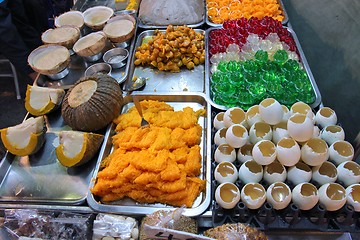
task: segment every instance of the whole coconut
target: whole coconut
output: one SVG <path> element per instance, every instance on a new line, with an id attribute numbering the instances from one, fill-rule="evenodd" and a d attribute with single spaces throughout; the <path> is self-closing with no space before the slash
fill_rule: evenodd
<path id="1" fill-rule="evenodd" d="M 104 74 L 100 74 L 82 78 L 77 81 L 74 86 L 69 89 L 64 98 L 62 106 L 62 116 L 66 124 L 68 124 L 73 130 L 88 131 L 96 131 L 103 128 L 110 123 L 113 119 L 119 115 L 122 102 L 122 91 L 117 81 L 113 78 Z"/>

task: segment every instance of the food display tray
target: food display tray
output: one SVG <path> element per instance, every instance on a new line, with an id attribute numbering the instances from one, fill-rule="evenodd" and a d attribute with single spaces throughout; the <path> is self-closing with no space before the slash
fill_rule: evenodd
<path id="1" fill-rule="evenodd" d="M 22 204 L 35 204 L 72 205 L 79 205 L 85 202 L 90 182 L 96 163 L 97 155 L 87 163 L 81 166 L 68 168 L 61 165 L 56 156 L 55 149 L 59 143 L 58 132 L 64 130 L 72 130 L 64 122 L 61 116 L 61 111 L 58 110 L 45 116 L 47 131 L 45 137 L 45 142 L 41 149 L 36 153 L 32 155 L 21 157 L 12 155 L 8 152 L 0 164 L 0 204 L 10 203 Z"/>
<path id="2" fill-rule="evenodd" d="M 207 61 L 205 58 L 205 64 L 201 64 L 197 66 L 193 69 L 189 70 L 183 67 L 180 72 L 175 73 L 171 72 L 163 71 L 147 66 L 135 66 L 134 62 L 135 58 L 135 51 L 142 43 L 143 38 L 154 35 L 155 30 L 147 30 L 142 32 L 141 32 L 137 38 L 135 46 L 132 54 L 128 79 L 124 84 L 123 90 L 127 90 L 131 87 L 133 83 L 133 79 L 137 77 L 142 77 L 147 79 L 145 87 L 142 90 L 142 92 L 180 92 L 184 91 L 193 92 L 204 92 L 205 78 L 205 66 Z M 201 33 L 205 33 L 204 30 L 197 29 L 194 31 Z M 165 30 L 160 30 L 160 32 L 165 32 Z M 207 41 L 205 38 L 205 45 Z"/>
<path id="3" fill-rule="evenodd" d="M 321 94 L 317 85 L 306 58 L 299 41 L 293 29 L 289 27 L 284 26 L 284 28 L 288 30 L 293 38 L 295 42 L 299 56 L 300 62 L 303 66 L 306 73 L 311 83 L 315 96 L 315 100 L 312 104 L 308 104 L 314 109 L 317 109 L 320 105 L 322 102 Z M 219 109 L 226 110 L 227 108 L 226 106 L 220 105 L 212 101 L 210 81 L 211 75 L 210 71 L 211 67 L 211 64 L 209 60 L 205 62 L 205 69 L 206 67 L 205 76 L 205 91 L 209 101 L 211 105 Z M 209 37 L 210 32 L 216 29 L 220 29 L 222 27 L 213 27 L 206 30 L 205 38 L 208 39 Z M 206 41 L 206 59 L 209 59 L 209 41 Z"/>
<path id="4" fill-rule="evenodd" d="M 210 191 L 211 187 L 210 176 L 210 149 L 206 148 L 211 145 L 210 138 L 210 106 L 206 99 L 205 95 L 200 93 L 199 94 L 185 93 L 180 92 L 169 95 L 159 94 L 151 94 L 133 93 L 133 96 L 128 95 L 124 97 L 121 113 L 125 113 L 129 108 L 133 106 L 132 97 L 136 97 L 140 100 L 156 100 L 165 102 L 174 108 L 175 111 L 180 110 L 188 106 L 194 109 L 195 111 L 202 108 L 206 110 L 206 116 L 200 117 L 198 123 L 202 126 L 203 130 L 200 146 L 202 158 L 202 167 L 200 177 L 201 179 L 206 180 L 206 189 L 195 200 L 193 207 L 184 209 L 184 215 L 189 216 L 199 216 L 209 207 L 210 201 Z M 103 212 L 108 212 L 121 214 L 140 215 L 146 215 L 158 210 L 174 210 L 175 208 L 171 206 L 162 204 L 140 204 L 128 198 L 109 203 L 102 202 L 89 190 L 87 201 L 89 207 L 96 211 Z M 98 161 L 94 172 L 90 186 L 90 190 L 94 186 L 100 167 L 101 161 L 111 153 L 113 147 L 111 138 L 114 134 L 115 124 L 112 124 L 108 129 L 106 133 L 104 142 L 101 148 Z"/>
<path id="5" fill-rule="evenodd" d="M 216 130 L 212 125 L 211 130 L 211 157 L 212 197 L 212 202 L 209 211 L 211 214 L 210 224 L 214 227 L 227 223 L 234 223 L 238 222 L 245 223 L 264 231 L 269 230 L 300 230 L 330 232 L 360 232 L 360 213 L 355 211 L 351 205 L 346 204 L 340 209 L 336 211 L 327 211 L 325 207 L 319 203 L 309 210 L 305 211 L 299 209 L 297 205 L 292 202 L 285 208 L 281 210 L 275 210 L 270 203 L 266 202 L 258 209 L 248 209 L 241 199 L 233 209 L 223 209 L 215 200 L 215 190 L 220 184 L 214 178 L 214 171 L 218 163 L 215 162 L 214 157 L 216 146 L 213 140 L 216 132 Z M 212 122 L 217 114 L 224 111 L 211 107 L 211 116 Z M 241 190 L 245 184 L 239 178 L 234 184 Z M 266 189 L 269 185 L 263 178 L 259 183 Z M 296 186 L 291 182 L 287 180 L 283 181 L 292 189 Z M 233 164 L 238 170 L 241 164 L 237 159 Z M 318 183 L 311 181 L 316 187 L 320 187 Z M 343 185 L 340 181 L 336 182 Z"/>
<path id="6" fill-rule="evenodd" d="M 33 84 L 42 87 L 60 88 L 64 89 L 68 89 L 74 85 L 74 83 L 82 77 L 84 77 L 85 70 L 92 65 L 98 63 L 103 62 L 102 57 L 96 62 L 91 62 L 85 61 L 83 57 L 79 56 L 74 52 L 71 56 L 71 60 L 68 68 L 69 72 L 64 78 L 57 80 L 53 80 L 48 77 L 49 76 L 41 75 Z M 110 75 L 117 80 L 119 84 L 123 83 L 127 79 L 131 60 L 130 56 L 133 51 L 135 42 L 135 34 L 131 40 L 127 43 L 122 44 L 124 48 L 129 51 L 129 56 L 126 61 L 126 63 L 123 67 L 114 69 L 113 67 Z M 107 50 L 116 47 L 108 41 L 105 47 L 102 51 L 103 55 Z M 83 36 L 91 32 L 91 31 L 87 26 L 82 30 Z"/>
<path id="7" fill-rule="evenodd" d="M 284 15 L 284 19 L 281 23 L 283 24 L 281 25 L 287 25 L 287 24 L 289 21 L 288 15 L 285 8 L 283 3 L 282 0 L 278 0 L 278 2 Z M 208 13 L 207 8 L 207 6 L 205 6 L 205 10 L 206 18 L 205 16 L 206 21 L 205 21 L 208 26 L 213 27 L 221 27 L 222 25 L 223 24 L 218 24 L 211 22 L 208 16 L 207 11 Z"/>
<path id="8" fill-rule="evenodd" d="M 140 21 L 142 20 L 138 19 L 138 27 L 144 29 L 165 29 L 169 26 L 167 25 L 149 25 L 142 22 Z M 206 20 L 205 21 L 206 15 L 206 10 L 205 8 L 203 19 L 198 23 L 191 24 L 185 25 L 191 28 L 199 28 L 205 24 Z M 206 6 L 206 1 L 204 1 L 204 5 Z M 141 6 L 139 6 L 139 10 L 140 12 L 140 8 Z M 141 3 L 139 4 L 141 5 Z"/>

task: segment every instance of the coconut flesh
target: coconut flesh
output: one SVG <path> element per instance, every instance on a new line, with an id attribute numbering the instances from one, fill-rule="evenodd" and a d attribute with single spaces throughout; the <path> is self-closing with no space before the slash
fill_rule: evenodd
<path id="1" fill-rule="evenodd" d="M 132 22 L 129 20 L 125 19 L 121 19 L 121 20 L 114 21 L 110 23 L 109 23 L 105 26 L 104 31 L 106 34 L 107 35 L 111 37 L 117 37 L 124 36 L 128 34 L 133 30 L 134 26 L 133 22 Z"/>
<path id="2" fill-rule="evenodd" d="M 38 69 L 44 71 L 48 70 L 52 70 L 59 66 L 61 64 L 65 62 L 69 57 L 69 53 L 67 49 L 62 47 L 61 48 L 57 48 L 49 47 L 50 48 L 45 48 L 33 57 L 32 61 L 32 65 Z"/>
<path id="3" fill-rule="evenodd" d="M 56 19 L 55 23 L 58 27 L 62 26 L 66 26 L 66 25 L 70 26 L 74 26 L 80 28 L 83 26 L 84 22 L 84 20 L 82 14 L 79 12 L 75 12 L 77 11 L 71 12 L 67 12 L 61 15 Z"/>
<path id="4" fill-rule="evenodd" d="M 113 12 L 109 10 L 106 8 L 96 8 L 89 10 L 89 11 L 84 17 L 85 23 L 89 25 L 90 26 L 95 26 L 100 25 L 104 23 L 112 16 Z"/>
<path id="5" fill-rule="evenodd" d="M 30 97 L 30 106 L 35 109 L 41 109 L 47 105 L 50 102 L 57 104 L 61 101 L 64 94 L 64 90 L 60 89 L 52 89 L 35 86 L 31 86 Z"/>
<path id="6" fill-rule="evenodd" d="M 31 117 L 22 123 L 18 125 L 12 127 L 8 127 L 6 136 L 9 143 L 17 148 L 21 149 L 26 147 L 27 146 L 28 146 L 30 140 L 31 134 L 36 134 L 42 132 L 44 127 L 44 119 L 43 117 L 39 117 L 35 118 Z"/>
<path id="7" fill-rule="evenodd" d="M 63 154 L 68 158 L 75 158 L 81 151 L 83 147 L 83 145 L 85 141 L 85 135 L 83 132 L 75 131 L 62 131 L 64 132 L 60 132 L 59 137 L 60 142 L 63 146 Z"/>
<path id="8" fill-rule="evenodd" d="M 79 31 L 75 28 L 71 27 L 60 27 L 62 28 L 57 28 L 50 30 L 46 31 L 42 36 L 42 38 L 43 42 L 50 43 L 60 43 L 65 42 L 71 40 L 77 36 L 78 32 Z"/>
<path id="9" fill-rule="evenodd" d="M 90 34 L 78 40 L 75 44 L 73 48 L 73 49 L 75 52 L 79 52 L 94 45 L 100 41 L 104 36 L 102 34 L 94 33 L 92 34 Z"/>

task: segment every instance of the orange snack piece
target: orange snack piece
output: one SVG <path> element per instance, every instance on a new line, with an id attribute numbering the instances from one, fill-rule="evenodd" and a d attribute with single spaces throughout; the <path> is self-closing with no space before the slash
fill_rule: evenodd
<path id="1" fill-rule="evenodd" d="M 280 4 L 279 4 L 278 0 L 207 0 L 207 14 L 210 21 L 217 24 L 222 24 L 224 21 L 238 19 L 242 17 L 248 18 L 255 17 L 261 19 L 266 16 L 271 17 L 276 20 L 283 21 L 285 17 Z"/>
<path id="2" fill-rule="evenodd" d="M 205 180 L 200 179 L 202 157 L 200 153 L 200 144 L 202 133 L 202 128 L 198 123 L 198 118 L 205 113 L 205 110 L 194 111 L 188 107 L 180 111 L 176 111 L 164 102 L 150 101 L 141 101 L 144 117 L 151 123 L 149 128 L 140 128 L 140 117 L 135 108 L 130 108 L 128 112 L 115 119 L 117 134 L 113 136 L 114 151 L 103 161 L 94 186 L 91 190 L 93 194 L 99 196 L 103 202 L 119 200 L 128 197 L 142 203 L 161 203 L 179 207 L 182 206 L 191 207 L 198 196 L 205 188 Z"/>

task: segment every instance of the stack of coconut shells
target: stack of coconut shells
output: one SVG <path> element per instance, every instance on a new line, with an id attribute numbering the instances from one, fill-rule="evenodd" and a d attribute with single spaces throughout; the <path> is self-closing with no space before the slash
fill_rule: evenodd
<path id="1" fill-rule="evenodd" d="M 32 69 L 40 74 L 46 75 L 50 78 L 54 80 L 60 79 L 66 76 L 69 72 L 68 67 L 71 60 L 70 56 L 74 53 L 82 57 L 87 61 L 92 62 L 99 60 L 102 56 L 102 52 L 108 44 L 112 47 L 116 47 L 117 44 L 129 41 L 134 36 L 136 25 L 136 19 L 132 16 L 127 14 L 115 15 L 113 9 L 103 6 L 98 6 L 87 9 L 85 12 L 74 11 L 70 11 L 58 16 L 55 20 L 55 24 L 56 28 L 47 30 L 42 34 L 41 38 L 44 44 L 32 51 L 28 58 L 28 62 Z M 90 31 L 90 34 L 84 34 Z"/>

